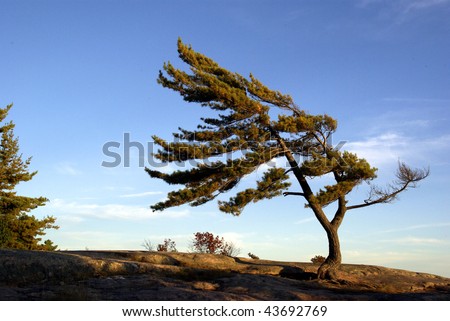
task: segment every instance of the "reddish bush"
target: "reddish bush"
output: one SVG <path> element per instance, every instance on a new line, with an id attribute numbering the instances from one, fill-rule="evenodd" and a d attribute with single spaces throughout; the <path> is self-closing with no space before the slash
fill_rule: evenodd
<path id="1" fill-rule="evenodd" d="M 219 236 L 215 236 L 211 233 L 207 232 L 198 232 L 194 234 L 194 238 L 191 246 L 194 252 L 201 253 L 219 254 L 221 255 L 234 256 L 238 255 L 239 251 L 234 245 L 233 243 L 229 243 L 224 240 L 224 238 L 220 238 Z"/>

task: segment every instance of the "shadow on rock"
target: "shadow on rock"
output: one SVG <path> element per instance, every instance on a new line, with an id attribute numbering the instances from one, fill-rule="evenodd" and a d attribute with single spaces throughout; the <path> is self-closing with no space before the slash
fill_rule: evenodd
<path id="1" fill-rule="evenodd" d="M 310 272 L 306 272 L 306 271 L 300 268 L 291 266 L 285 266 L 280 272 L 279 276 L 286 278 L 298 280 L 307 281 L 317 279 L 317 273 Z"/>

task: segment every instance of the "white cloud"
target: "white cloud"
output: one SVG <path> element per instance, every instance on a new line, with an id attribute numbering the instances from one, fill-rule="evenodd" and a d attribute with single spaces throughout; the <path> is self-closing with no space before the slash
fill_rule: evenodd
<path id="1" fill-rule="evenodd" d="M 249 234 L 245 234 L 233 232 L 223 232 L 225 233 L 221 233 L 217 234 L 221 237 L 223 237 L 226 242 L 230 242 L 234 244 L 236 247 L 241 248 L 244 246 L 244 242 L 243 239 L 245 239 L 248 235 Z"/>
<path id="2" fill-rule="evenodd" d="M 417 253 L 393 251 L 381 251 L 381 252 L 361 250 L 343 250 L 343 255 L 345 262 L 350 263 L 367 264 L 371 264 L 388 266 L 398 262 L 415 260 L 419 257 Z"/>
<path id="3" fill-rule="evenodd" d="M 392 243 L 401 244 L 412 245 L 416 246 L 425 245 L 441 245 L 450 244 L 449 240 L 445 240 L 433 238 L 427 238 L 409 237 L 404 237 L 404 238 L 385 240 L 381 240 L 380 242 L 385 243 L 394 244 Z"/>
<path id="4" fill-rule="evenodd" d="M 159 191 L 150 191 L 148 192 L 139 193 L 129 194 L 122 195 L 119 197 L 124 198 L 131 198 L 142 197 L 149 196 L 165 194 L 163 192 Z"/>
<path id="5" fill-rule="evenodd" d="M 450 263 L 450 257 L 439 254 L 434 254 L 426 252 L 414 250 L 408 251 L 394 251 L 390 250 L 370 251 L 357 249 L 355 250 L 343 250 L 344 263 L 369 264 L 379 266 L 385 266 L 391 268 L 395 268 L 404 269 L 412 271 L 425 271 L 439 275 L 449 277 L 448 267 Z"/>
<path id="6" fill-rule="evenodd" d="M 344 149 L 357 154 L 360 157 L 364 158 L 372 165 L 378 167 L 390 164 L 395 164 L 399 161 L 414 162 L 416 161 L 420 163 L 430 164 L 430 159 L 435 164 L 440 164 L 446 156 L 440 154 L 450 151 L 450 134 L 429 138 L 415 138 L 398 133 L 392 132 L 387 132 L 358 141 L 348 142 L 344 147 Z"/>
<path id="7" fill-rule="evenodd" d="M 153 212 L 150 208 L 141 206 L 117 204 L 107 204 L 105 205 L 101 204 L 72 202 L 61 199 L 55 199 L 47 206 L 53 213 L 58 213 L 58 217 L 64 218 L 65 217 L 71 217 L 73 221 L 77 219 L 96 218 L 108 219 L 127 220 L 142 220 L 162 217 L 169 218 L 177 218 L 189 215 L 189 210 L 183 210 L 178 211 L 174 210 L 170 210 L 162 212 Z"/>
<path id="8" fill-rule="evenodd" d="M 380 18 L 392 22 L 397 25 L 401 25 L 409 20 L 413 19 L 428 10 L 437 10 L 450 3 L 450 0 L 357 0 L 355 6 L 364 10 L 374 9 L 377 10 L 378 16 Z"/>
<path id="9" fill-rule="evenodd" d="M 344 146 L 345 149 L 356 154 L 360 157 L 364 158 L 372 164 L 377 166 L 388 163 L 397 162 L 399 158 L 403 157 L 405 153 L 410 145 L 409 138 L 408 138 L 396 133 L 385 133 L 378 136 L 369 137 L 365 140 L 349 142 Z"/>
<path id="10" fill-rule="evenodd" d="M 109 185 L 104 187 L 104 189 L 108 191 L 114 191 L 126 192 L 133 191 L 134 189 L 134 187 L 125 186 L 119 185 L 121 186 L 114 186 Z"/>
<path id="11" fill-rule="evenodd" d="M 317 220 L 313 217 L 308 218 L 304 219 L 294 222 L 295 225 L 299 225 L 311 222 Z"/>
<path id="12" fill-rule="evenodd" d="M 127 250 L 134 250 L 138 248 L 141 240 L 139 239 L 134 239 L 131 237 L 127 237 L 123 234 L 115 232 L 95 231 L 91 230 L 75 231 L 67 231 L 61 230 L 57 232 L 60 237 L 62 236 L 61 242 L 57 241 L 57 243 L 62 250 L 86 250 L 84 249 L 93 250 L 110 250 L 114 249 Z"/>
<path id="13" fill-rule="evenodd" d="M 381 234 L 394 233 L 406 231 L 416 230 L 425 229 L 433 229 L 445 227 L 450 227 L 450 222 L 443 222 L 441 223 L 426 224 L 407 226 L 407 227 L 392 229 L 387 230 L 376 233 L 377 234 Z"/>

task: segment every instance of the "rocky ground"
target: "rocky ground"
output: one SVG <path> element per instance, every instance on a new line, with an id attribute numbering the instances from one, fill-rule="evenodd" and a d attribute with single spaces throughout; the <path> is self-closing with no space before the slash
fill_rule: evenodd
<path id="1" fill-rule="evenodd" d="M 398 300 L 450 300 L 450 279 L 433 275 L 374 266 L 358 265 L 343 265 L 338 281 L 319 281 L 315 277 L 318 266 L 310 263 L 279 262 L 203 254 L 126 251 L 78 251 L 44 252 L 0 250 L 0 300 L 188 300 Z"/>

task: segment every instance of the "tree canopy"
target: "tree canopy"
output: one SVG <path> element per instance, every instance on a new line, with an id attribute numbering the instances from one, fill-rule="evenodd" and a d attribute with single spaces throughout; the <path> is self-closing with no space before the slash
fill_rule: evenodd
<path id="1" fill-rule="evenodd" d="M 53 250 L 57 248 L 50 240 L 40 243 L 42 240 L 41 236 L 45 235 L 44 229 L 55 228 L 59 228 L 54 224 L 56 219 L 50 216 L 40 219 L 28 214 L 32 210 L 44 205 L 49 200 L 44 197 L 35 197 L 19 196 L 15 190 L 16 186 L 20 183 L 30 181 L 37 173 L 37 171 L 29 172 L 28 168 L 31 162 L 31 158 L 24 160 L 19 152 L 19 147 L 18 140 L 14 135 L 14 129 L 15 125 L 12 121 L 2 124 L 13 105 L 9 105 L 5 108 L 0 108 L 0 132 L 1 136 L 0 153 L 0 248 L 9 248 L 39 250 Z"/>
<path id="2" fill-rule="evenodd" d="M 154 142 L 161 147 L 153 156 L 164 162 L 189 162 L 193 168 L 166 173 L 149 168 L 145 169 L 152 178 L 158 178 L 169 184 L 184 185 L 181 189 L 170 192 L 165 200 L 150 206 L 153 210 L 158 211 L 185 204 L 198 206 L 210 201 L 238 186 L 242 178 L 278 158 L 284 158 L 289 165 L 285 168 L 267 166 L 260 180 L 256 182 L 255 187 L 242 190 L 227 200 L 218 200 L 220 211 L 238 216 L 248 204 L 279 196 L 301 196 L 327 233 L 329 244 L 329 256 L 319 269 L 319 277 L 333 277 L 341 262 L 340 246 L 337 231 L 347 211 L 372 205 L 394 201 L 399 193 L 411 187 L 416 187 L 416 183 L 428 176 L 428 170 L 412 169 L 403 163 L 399 164 L 396 182 L 385 188 L 373 186 L 367 199 L 359 204 L 348 204 L 347 195 L 357 186 L 365 182 L 370 182 L 376 178 L 377 169 L 373 167 L 364 159 L 353 153 L 338 150 L 330 143 L 331 137 L 337 128 L 337 121 L 328 115 L 312 115 L 299 108 L 290 96 L 268 88 L 252 74 L 247 78 L 223 68 L 214 61 L 178 39 L 178 51 L 180 59 L 189 66 L 189 71 L 177 69 L 169 62 L 165 63 L 159 74 L 158 83 L 179 93 L 185 101 L 199 104 L 216 112 L 216 117 L 203 117 L 195 130 L 181 129 L 173 135 L 172 143 L 154 135 Z M 309 182 L 312 178 L 328 175 L 335 181 L 314 193 Z M 331 214 L 331 219 L 325 214 L 324 207 L 337 202 L 337 210 Z M 297 181 L 300 192 L 288 191 L 293 181 Z"/>

